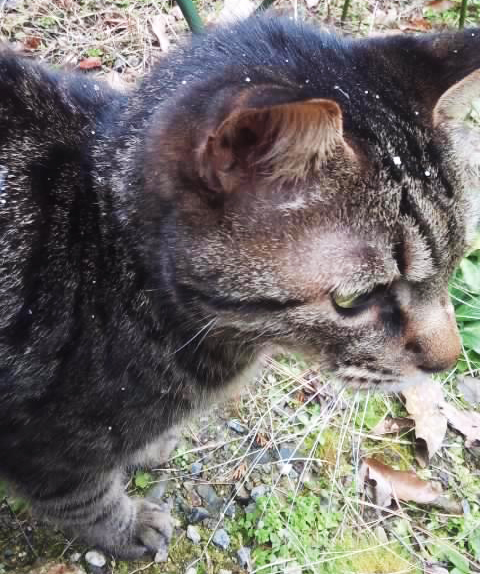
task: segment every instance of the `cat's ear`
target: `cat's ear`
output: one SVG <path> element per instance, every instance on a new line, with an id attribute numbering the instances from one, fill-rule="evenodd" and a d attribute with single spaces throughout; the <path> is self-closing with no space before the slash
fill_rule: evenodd
<path id="1" fill-rule="evenodd" d="M 479 68 L 451 86 L 441 95 L 433 110 L 433 123 L 435 128 L 442 124 L 455 123 L 464 121 L 471 107 L 473 100 L 480 97 L 480 68 Z"/>
<path id="2" fill-rule="evenodd" d="M 246 105 L 232 111 L 204 140 L 198 154 L 198 167 L 200 175 L 210 190 L 220 192 L 229 192 L 236 188 L 241 182 L 256 176 L 279 180 L 297 180 L 305 177 L 310 170 L 318 169 L 339 146 L 348 147 L 343 138 L 343 125 L 341 109 L 335 101 L 324 99 L 312 99 L 308 100 L 258 106 Z"/>

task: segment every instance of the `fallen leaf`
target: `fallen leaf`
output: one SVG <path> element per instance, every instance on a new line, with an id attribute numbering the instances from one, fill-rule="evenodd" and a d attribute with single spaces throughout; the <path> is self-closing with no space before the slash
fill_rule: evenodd
<path id="1" fill-rule="evenodd" d="M 231 480 L 236 481 L 237 481 L 243 478 L 246 474 L 248 469 L 247 464 L 243 462 L 233 471 L 231 476 Z"/>
<path id="2" fill-rule="evenodd" d="M 88 57 L 84 59 L 79 62 L 78 67 L 83 70 L 88 70 L 92 69 L 101 68 L 102 66 L 102 61 L 100 57 L 96 56 L 91 56 L 93 57 Z"/>
<path id="3" fill-rule="evenodd" d="M 269 442 L 269 438 L 264 434 L 262 433 L 258 433 L 256 436 L 255 441 L 257 445 L 261 447 L 265 447 Z"/>
<path id="4" fill-rule="evenodd" d="M 23 41 L 24 48 L 27 50 L 35 50 L 39 48 L 41 44 L 41 40 L 39 37 L 33 36 L 26 36 Z"/>
<path id="5" fill-rule="evenodd" d="M 456 2 L 452 0 L 431 0 L 426 4 L 425 9 L 429 9 L 435 12 L 441 12 L 446 11 L 457 6 Z"/>
<path id="6" fill-rule="evenodd" d="M 480 403 L 480 379 L 469 376 L 461 376 L 458 383 L 458 388 L 467 402 L 474 404 Z"/>
<path id="7" fill-rule="evenodd" d="M 378 423 L 371 431 L 373 435 L 381 436 L 386 434 L 399 433 L 413 429 L 415 426 L 415 422 L 413 419 L 405 417 L 386 417 Z"/>
<path id="8" fill-rule="evenodd" d="M 447 420 L 440 407 L 444 402 L 443 391 L 440 385 L 431 379 L 423 383 L 407 388 L 402 393 L 406 400 L 406 409 L 415 422 L 416 450 L 416 460 L 421 467 L 426 467 L 429 461 L 441 447 L 447 428 Z"/>
<path id="9" fill-rule="evenodd" d="M 474 411 L 460 410 L 450 403 L 445 402 L 442 407 L 442 412 L 446 417 L 449 424 L 465 436 L 465 447 L 480 446 L 480 413 Z"/>
<path id="10" fill-rule="evenodd" d="M 407 502 L 415 502 L 421 504 L 428 504 L 433 502 L 441 496 L 442 492 L 442 488 L 440 484 L 436 482 L 426 481 L 421 479 L 412 471 L 398 471 L 374 459 L 367 458 L 362 460 L 362 466 L 360 470 L 360 474 L 365 482 L 370 485 L 374 499 L 377 505 L 384 507 L 390 506 L 394 500 L 399 500 Z"/>
<path id="11" fill-rule="evenodd" d="M 424 18 L 414 18 L 405 23 L 399 23 L 399 29 L 403 31 L 419 31 L 421 32 L 428 31 L 432 28 L 432 24 Z"/>
<path id="12" fill-rule="evenodd" d="M 154 33 L 158 40 L 160 47 L 163 52 L 168 52 L 170 45 L 170 41 L 167 34 L 166 29 L 167 29 L 165 16 L 162 14 L 158 14 L 152 18 L 151 23 L 152 29 Z"/>
<path id="13" fill-rule="evenodd" d="M 223 9 L 221 11 L 218 17 L 218 23 L 224 23 L 244 19 L 251 15 L 255 11 L 256 5 L 250 0 L 225 0 Z"/>

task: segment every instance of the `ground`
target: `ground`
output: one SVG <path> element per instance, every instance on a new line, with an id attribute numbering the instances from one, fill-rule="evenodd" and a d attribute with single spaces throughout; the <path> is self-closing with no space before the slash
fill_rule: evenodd
<path id="1" fill-rule="evenodd" d="M 404 573 L 461 574 L 480 572 L 480 447 L 450 427 L 439 452 L 421 469 L 411 426 L 396 434 L 378 434 L 378 422 L 406 416 L 404 397 L 340 392 L 312 365 L 306 365 L 300 357 L 289 356 L 273 359 L 259 381 L 242 396 L 201 415 L 185 427 L 181 443 L 165 468 L 135 473 L 127 487 L 130 492 L 169 500 L 178 524 L 167 562 L 116 562 L 106 555 L 104 565 L 95 565 L 88 549 L 32 518 L 26 505 L 8 494 L 0 483 L 0 574 L 33 572 L 55 574 L 81 572 L 127 574 L 182 574 L 257 573 L 370 574 Z M 79 68 L 126 90 L 135 83 L 157 58 L 189 32 L 178 8 L 166 1 L 142 0 L 0 0 L 0 36 L 18 50 L 64 68 Z M 275 6 L 293 16 L 343 28 L 346 34 L 407 33 L 458 26 L 462 0 L 353 0 L 341 23 L 344 0 L 278 0 Z M 478 410 L 480 395 L 470 383 L 477 383 L 480 371 L 480 243 L 456 273 L 450 285 L 465 348 L 456 368 L 440 379 L 448 401 L 462 409 Z M 364 487 L 364 476 L 359 473 L 361 460 L 379 460 L 395 470 L 415 470 L 422 479 L 439 481 L 444 495 L 427 504 L 396 500 L 386 509 Z M 196 6 L 205 22 L 213 23 L 222 16 L 224 1 L 197 0 Z M 466 23 L 480 25 L 480 2 L 468 1 Z M 470 120 L 479 121 L 480 101 L 474 102 Z M 240 0 L 224 4 L 249 7 Z"/>

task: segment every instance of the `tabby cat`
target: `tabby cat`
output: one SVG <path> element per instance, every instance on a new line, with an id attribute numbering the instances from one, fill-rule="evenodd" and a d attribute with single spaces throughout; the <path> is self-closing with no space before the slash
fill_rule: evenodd
<path id="1" fill-rule="evenodd" d="M 480 208 L 480 136 L 463 124 L 471 99 L 480 93 L 480 31 L 349 40 L 286 20 L 262 15 L 192 39 L 162 60 L 136 91 L 126 96 L 81 75 L 54 72 L 3 50 L 0 57 L 0 472 L 43 518 L 119 557 L 134 558 L 165 548 L 173 530 L 168 512 L 151 501 L 131 499 L 124 491 L 124 474 L 131 466 L 162 463 L 175 442 L 175 427 L 189 414 L 255 375 L 264 352 L 277 345 L 313 356 L 343 384 L 391 389 L 453 366 L 461 346 L 447 292 L 447 279 L 476 233 Z"/>

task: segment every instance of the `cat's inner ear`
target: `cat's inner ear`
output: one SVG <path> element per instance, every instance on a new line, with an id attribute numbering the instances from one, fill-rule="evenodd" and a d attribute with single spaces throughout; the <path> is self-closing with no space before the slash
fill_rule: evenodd
<path id="1" fill-rule="evenodd" d="M 480 68 L 471 73 L 448 89 L 439 99 L 434 108 L 433 113 L 434 128 L 443 123 L 458 122 L 464 121 L 471 107 L 473 100 L 480 97 Z"/>
<path id="2" fill-rule="evenodd" d="M 234 111 L 222 122 L 218 128 L 208 135 L 200 150 L 199 159 L 199 172 L 209 188 L 215 191 L 230 192 L 241 183 L 256 177 L 262 177 L 278 180 L 290 180 L 295 181 L 306 177 L 309 172 L 321 168 L 321 164 L 341 145 L 348 147 L 343 138 L 342 112 L 336 101 L 323 99 L 313 99 L 305 101 L 288 103 L 262 108 L 248 108 Z"/>

